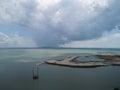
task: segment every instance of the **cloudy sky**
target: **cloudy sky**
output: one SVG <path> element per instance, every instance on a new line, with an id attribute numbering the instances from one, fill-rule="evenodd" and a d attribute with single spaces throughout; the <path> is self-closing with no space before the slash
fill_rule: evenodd
<path id="1" fill-rule="evenodd" d="M 0 0 L 0 47 L 58 47 L 56 46 L 65 47 L 93 47 L 112 48 L 120 48 L 120 2 L 117 0 Z"/>

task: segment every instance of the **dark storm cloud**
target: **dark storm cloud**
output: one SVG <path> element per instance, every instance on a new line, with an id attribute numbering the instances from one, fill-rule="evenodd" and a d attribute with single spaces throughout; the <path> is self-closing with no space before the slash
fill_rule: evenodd
<path id="1" fill-rule="evenodd" d="M 20 5 L 20 2 L 17 2 L 17 4 L 16 9 L 12 11 L 15 15 L 17 13 L 16 18 L 13 14 L 13 16 L 8 12 L 5 11 L 1 9 L 0 10 L 0 11 L 4 13 L 0 15 L 2 16 L 0 19 L 3 22 L 9 21 L 10 23 L 14 23 L 18 24 L 22 26 L 28 27 L 31 32 L 33 35 L 34 40 L 38 45 L 39 46 L 58 46 L 62 44 L 67 43 L 71 41 L 77 41 L 93 39 L 101 37 L 105 32 L 109 32 L 113 30 L 115 27 L 116 26 L 120 24 L 120 6 L 119 8 L 120 3 L 116 0 L 91 0 L 49 0 L 45 2 L 45 0 L 37 0 L 29 2 L 29 4 L 27 0 L 23 0 L 22 5 Z M 4 19 L 4 16 L 5 14 L 8 19 Z M 18 13 L 16 12 L 19 10 L 22 12 L 17 14 Z M 9 11 L 10 10 L 15 7 L 10 7 Z M 4 8 L 2 7 L 0 7 L 0 8 Z"/>

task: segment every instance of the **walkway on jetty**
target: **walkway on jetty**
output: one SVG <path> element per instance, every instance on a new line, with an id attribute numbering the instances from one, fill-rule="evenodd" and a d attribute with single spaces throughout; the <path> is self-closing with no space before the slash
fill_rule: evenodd
<path id="1" fill-rule="evenodd" d="M 42 64 L 50 64 L 63 66 L 72 67 L 95 67 L 108 66 L 113 65 L 120 66 L 120 55 L 106 54 L 102 55 L 92 55 L 99 59 L 103 59 L 103 61 L 81 61 L 75 60 L 80 57 L 82 56 L 72 56 L 62 60 L 50 60 L 42 62 L 36 64 L 35 66 L 38 66 Z M 89 57 L 88 58 L 89 60 Z"/>
<path id="2" fill-rule="evenodd" d="M 82 62 L 79 61 L 79 62 L 75 60 L 80 57 L 76 56 L 72 56 L 74 57 L 70 57 L 63 60 L 49 60 L 44 63 L 58 65 L 62 66 L 75 67 L 96 67 L 100 66 L 104 66 L 108 65 L 104 63 L 105 62 L 100 61 L 96 61 L 92 62 L 94 61 Z"/>
<path id="3" fill-rule="evenodd" d="M 103 61 L 76 61 L 78 60 L 75 60 L 81 56 L 75 56 L 69 57 L 65 59 L 61 60 L 50 60 L 38 63 L 34 66 L 33 71 L 33 79 L 38 79 L 39 77 L 38 78 L 39 74 L 38 76 L 39 72 L 38 73 L 39 69 L 39 66 L 43 64 L 49 64 L 62 66 L 71 67 L 76 67 L 81 68 L 79 67 L 86 68 L 96 67 L 107 66 L 111 66 L 109 65 L 116 66 L 120 66 L 120 55 L 115 55 L 108 54 L 104 55 L 92 55 L 100 59 L 103 59 Z"/>

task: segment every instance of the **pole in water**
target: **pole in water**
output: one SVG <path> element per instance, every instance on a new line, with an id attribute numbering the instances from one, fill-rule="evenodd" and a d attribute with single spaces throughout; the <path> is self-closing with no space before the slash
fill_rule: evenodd
<path id="1" fill-rule="evenodd" d="M 38 66 L 37 65 L 33 67 L 33 80 L 35 80 L 39 79 L 39 77 Z"/>

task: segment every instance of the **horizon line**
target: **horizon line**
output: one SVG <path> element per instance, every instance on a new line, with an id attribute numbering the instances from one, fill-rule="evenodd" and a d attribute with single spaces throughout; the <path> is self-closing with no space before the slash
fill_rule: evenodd
<path id="1" fill-rule="evenodd" d="M 116 47 L 0 47 L 0 49 L 120 49 L 120 48 Z"/>

